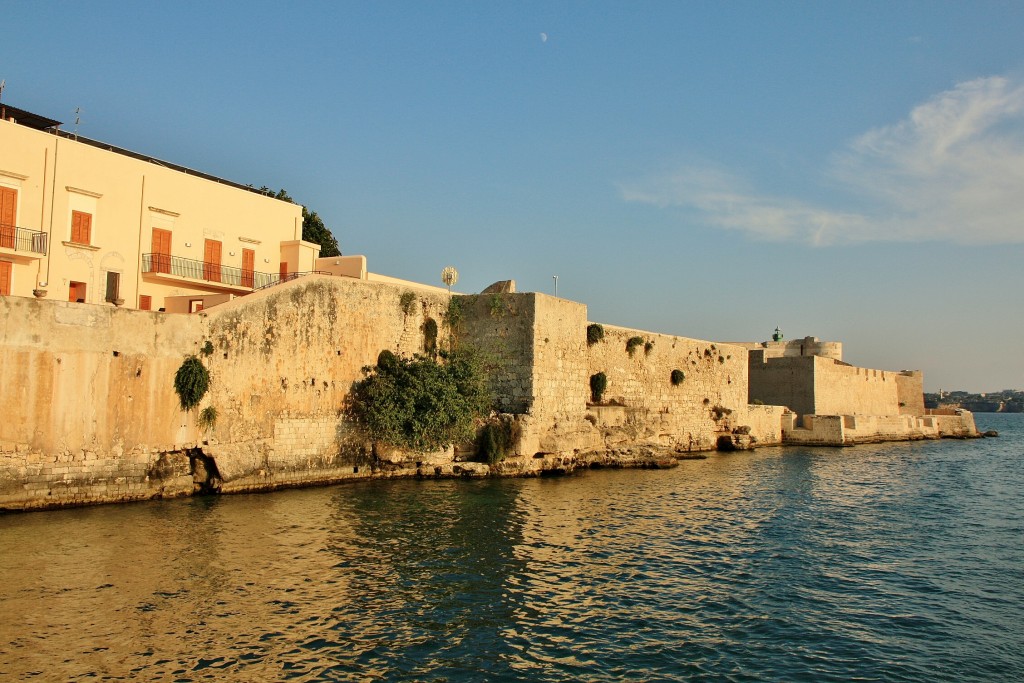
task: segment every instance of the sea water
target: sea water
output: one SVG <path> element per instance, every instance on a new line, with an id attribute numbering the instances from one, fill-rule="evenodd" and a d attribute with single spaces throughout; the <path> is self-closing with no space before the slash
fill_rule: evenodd
<path id="1" fill-rule="evenodd" d="M 815 449 L 773 448 L 686 461 L 673 470 L 603 470 L 559 478 L 369 482 L 258 495 L 212 497 L 0 516 L 0 680 L 316 681 L 320 680 L 537 681 L 1014 681 L 1024 677 L 1024 415 L 978 415 L 979 428 L 1000 430 L 1000 438 Z"/>

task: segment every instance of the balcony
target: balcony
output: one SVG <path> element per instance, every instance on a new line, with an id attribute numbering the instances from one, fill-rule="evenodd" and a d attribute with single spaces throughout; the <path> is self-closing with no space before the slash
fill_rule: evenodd
<path id="1" fill-rule="evenodd" d="M 0 225 L 0 249 L 7 250 L 32 258 L 38 258 L 47 254 L 48 244 L 48 235 L 40 231 L 9 225 Z"/>
<path id="2" fill-rule="evenodd" d="M 205 282 L 219 289 L 240 290 L 249 291 L 270 285 L 280 279 L 279 274 L 249 270 L 164 254 L 148 253 L 142 255 L 142 273 L 151 275 Z"/>

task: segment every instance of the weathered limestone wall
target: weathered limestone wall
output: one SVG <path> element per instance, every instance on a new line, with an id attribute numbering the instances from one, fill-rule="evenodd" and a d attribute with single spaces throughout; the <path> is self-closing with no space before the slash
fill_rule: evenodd
<path id="1" fill-rule="evenodd" d="M 444 323 L 448 294 L 384 284 L 371 285 L 346 278 L 310 276 L 235 300 L 209 311 L 209 338 L 216 350 L 209 360 L 211 387 L 208 403 L 218 409 L 219 417 L 203 451 L 215 459 L 225 491 L 268 487 L 293 481 L 330 481 L 345 475 L 364 474 L 356 469 L 367 460 L 366 445 L 350 432 L 341 415 L 351 384 L 362 377 L 362 367 L 374 364 L 382 349 L 407 356 L 424 351 L 426 320 L 433 319 L 439 327 L 438 343 L 447 338 Z M 411 302 L 403 306 L 402 295 L 411 292 Z"/>
<path id="2" fill-rule="evenodd" d="M 814 357 L 781 357 L 758 362 L 752 357 L 749 366 L 749 401 L 753 403 L 758 401 L 764 404 L 785 406 L 800 415 L 815 413 L 814 392 Z"/>
<path id="3" fill-rule="evenodd" d="M 924 403 L 923 380 L 923 373 L 919 371 L 903 371 L 896 376 L 897 390 L 900 414 L 919 415 L 924 415 L 926 411 Z"/>
<path id="4" fill-rule="evenodd" d="M 745 417 L 737 418 L 736 422 L 750 427 L 750 435 L 756 439 L 755 444 L 759 446 L 779 445 L 783 444 L 783 432 L 784 418 L 788 411 L 784 406 L 774 405 L 747 405 Z"/>
<path id="5" fill-rule="evenodd" d="M 799 423 L 792 419 L 783 431 L 786 444 L 844 446 L 866 443 L 928 439 L 973 437 L 977 436 L 972 414 L 965 411 L 962 415 L 950 416 L 876 415 L 804 415 Z"/>
<path id="6" fill-rule="evenodd" d="M 643 419 L 631 419 L 627 429 L 614 429 L 615 425 L 600 424 L 611 447 L 631 441 L 647 442 L 681 450 L 706 450 L 714 448 L 719 436 L 731 433 L 747 416 L 747 352 L 741 347 L 605 325 L 605 338 L 587 349 L 589 365 L 585 385 L 589 395 L 589 376 L 604 371 L 608 381 L 603 401 L 624 405 L 636 411 L 643 411 Z M 633 337 L 642 337 L 644 341 L 631 355 L 626 350 L 627 341 Z M 682 370 L 686 378 L 678 386 L 671 385 L 671 374 L 674 369 Z"/>
<path id="7" fill-rule="evenodd" d="M 749 400 L 775 405 L 784 405 L 800 415 L 878 415 L 923 414 L 923 381 L 920 373 L 903 373 L 862 368 L 819 356 L 767 358 L 764 362 L 750 361 Z"/>
<path id="8" fill-rule="evenodd" d="M 124 310 L 109 306 L 0 296 L 0 382 L 4 388 L 0 398 L 0 508 L 26 508 L 125 500 L 192 493 L 193 484 L 188 449 L 195 445 L 194 417 L 181 411 L 171 385 L 185 355 L 196 352 L 204 323 L 197 317 Z"/>
<path id="9" fill-rule="evenodd" d="M 496 294 L 457 296 L 453 302 L 453 310 L 458 318 L 456 326 L 458 343 L 472 345 L 484 355 L 485 363 L 491 372 L 492 384 L 499 410 L 507 413 L 524 414 L 530 411 L 534 401 L 533 375 L 535 302 L 537 295 L 533 294 Z"/>
<path id="10" fill-rule="evenodd" d="M 809 336 L 801 339 L 777 341 L 751 342 L 735 342 L 735 344 L 746 348 L 751 354 L 752 361 L 755 354 L 759 354 L 759 360 L 765 358 L 813 356 L 820 356 L 842 361 L 842 342 L 821 341 L 817 337 Z"/>
<path id="11" fill-rule="evenodd" d="M 814 414 L 900 415 L 896 372 L 862 368 L 836 362 L 830 359 L 815 357 L 813 361 L 815 396 Z"/>

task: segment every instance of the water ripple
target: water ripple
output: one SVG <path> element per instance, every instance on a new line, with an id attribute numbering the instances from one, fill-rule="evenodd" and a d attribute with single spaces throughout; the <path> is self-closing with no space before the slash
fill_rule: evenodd
<path id="1" fill-rule="evenodd" d="M 6 680 L 355 681 L 578 681 L 939 681 L 1024 679 L 1024 459 L 1024 421 L 1018 416 L 990 416 L 1003 438 L 976 442 L 899 444 L 808 451 L 771 449 L 686 462 L 672 471 L 603 471 L 559 479 L 426 482 L 392 481 L 262 495 L 188 500 L 0 517 L 0 677 Z"/>

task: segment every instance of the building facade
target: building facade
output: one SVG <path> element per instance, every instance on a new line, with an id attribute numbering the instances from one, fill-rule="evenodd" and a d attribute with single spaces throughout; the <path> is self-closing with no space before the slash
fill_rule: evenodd
<path id="1" fill-rule="evenodd" d="M 4 105 L 0 122 L 0 295 L 34 296 L 169 312 L 193 312 L 281 280 L 292 274 L 315 270 L 320 246 L 302 240 L 302 206 L 273 198 L 242 185 L 61 131 L 59 122 Z"/>

